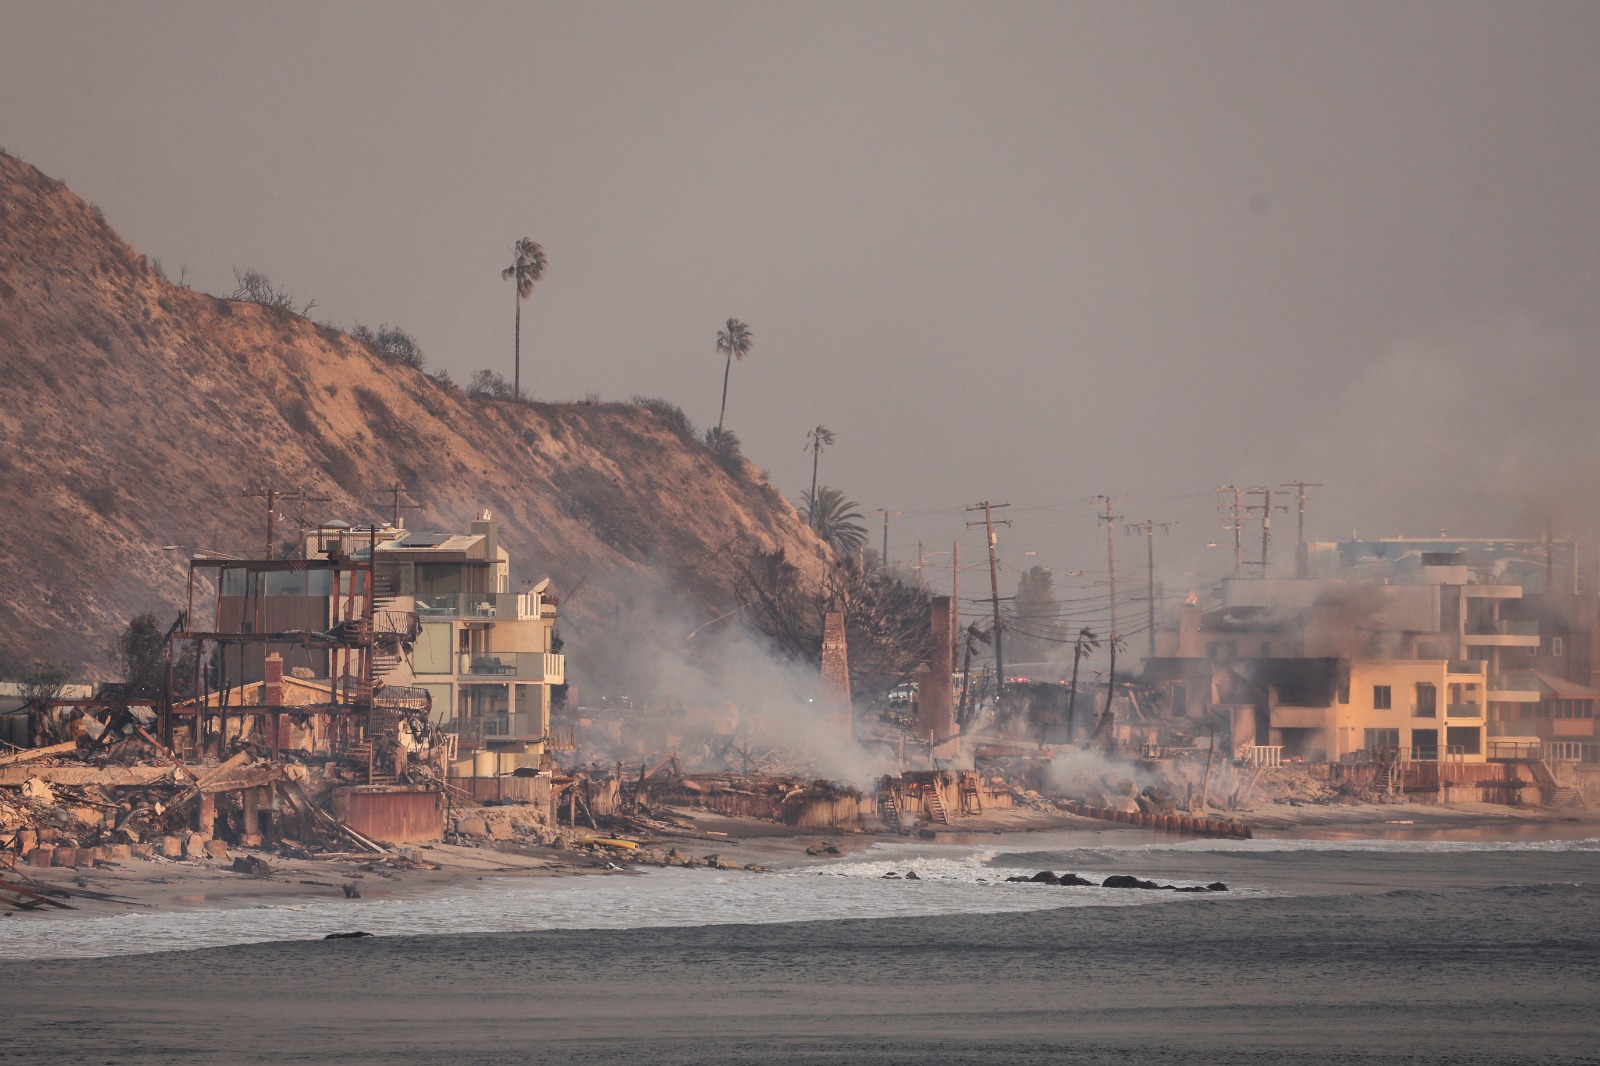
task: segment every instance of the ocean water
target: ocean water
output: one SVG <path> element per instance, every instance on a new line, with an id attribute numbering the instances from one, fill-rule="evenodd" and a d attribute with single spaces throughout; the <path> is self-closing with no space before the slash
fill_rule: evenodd
<path id="1" fill-rule="evenodd" d="M 1031 836 L 988 847 L 881 846 L 841 862 L 760 876 L 665 870 L 637 877 L 544 880 L 515 887 L 516 904 L 491 905 L 507 888 L 337 912 L 339 929 L 391 922 L 380 937 L 355 941 L 263 940 L 285 916 L 239 910 L 156 917 L 189 923 L 149 928 L 118 948 L 113 930 L 70 931 L 80 923 L 52 921 L 50 944 L 18 948 L 19 922 L 0 927 L 7 1026 L 0 1062 L 612 1063 L 1225 1063 L 1452 1064 L 1600 1062 L 1600 842 L 1298 841 L 1105 843 Z M 1004 884 L 1003 876 L 1044 868 L 1088 874 L 1133 873 L 1175 883 L 1229 882 L 1230 893 L 1185 894 Z M 299 908 L 290 937 L 322 936 L 322 912 Z M 189 932 L 189 950 L 148 950 Z M 215 944 L 221 922 L 234 922 L 232 943 Z M 922 881 L 882 878 L 914 867 Z"/>

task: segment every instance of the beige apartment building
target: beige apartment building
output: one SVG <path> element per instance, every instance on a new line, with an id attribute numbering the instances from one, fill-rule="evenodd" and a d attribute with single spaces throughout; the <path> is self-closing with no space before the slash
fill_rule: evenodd
<path id="1" fill-rule="evenodd" d="M 485 511 L 466 534 L 400 532 L 376 546 L 377 595 L 382 609 L 416 613 L 419 634 L 409 657 L 386 665 L 385 683 L 418 687 L 431 697 L 434 721 L 458 736 L 462 754 L 496 753 L 494 773 L 540 767 L 549 739 L 552 688 L 565 683 L 565 657 L 556 650 L 556 607 L 548 596 L 548 579 L 523 589 L 511 589 L 509 555 L 498 541 L 498 524 Z"/>

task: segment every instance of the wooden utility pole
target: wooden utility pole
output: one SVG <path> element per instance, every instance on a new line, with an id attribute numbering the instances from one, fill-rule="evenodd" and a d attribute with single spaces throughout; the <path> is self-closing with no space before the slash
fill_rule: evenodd
<path id="1" fill-rule="evenodd" d="M 304 499 L 304 492 L 285 492 L 269 486 L 243 493 L 241 498 L 251 498 L 264 499 L 266 503 L 266 528 L 265 559 L 272 560 L 275 556 L 275 528 L 276 508 L 279 503 L 291 499 Z"/>
<path id="2" fill-rule="evenodd" d="M 418 509 L 421 505 L 412 498 L 412 502 L 402 504 L 401 500 L 402 494 L 410 498 L 413 491 L 397 482 L 385 487 L 380 491 L 391 505 L 391 527 L 397 529 L 405 528 L 401 525 L 402 510 Z"/>
<path id="3" fill-rule="evenodd" d="M 889 517 L 903 515 L 903 512 L 879 508 L 874 511 L 883 515 L 882 548 L 880 560 L 880 566 L 885 568 L 889 565 L 888 548 Z"/>
<path id="4" fill-rule="evenodd" d="M 1005 678 L 1003 663 L 1002 625 L 999 606 L 997 540 L 994 530 L 995 525 L 1011 526 L 1010 520 L 995 521 L 992 515 L 993 510 L 1008 507 L 1009 503 L 991 504 L 988 500 L 966 508 L 967 512 L 984 511 L 983 522 L 968 521 L 968 528 L 982 524 L 986 530 L 991 581 L 991 594 L 996 671 L 996 707 L 1000 707 L 1003 701 Z"/>
<path id="5" fill-rule="evenodd" d="M 1245 491 L 1249 495 L 1260 495 L 1263 499 L 1263 503 L 1258 505 L 1249 505 L 1244 509 L 1248 512 L 1260 512 L 1262 517 L 1262 537 L 1261 558 L 1258 563 L 1251 563 L 1260 567 L 1258 577 L 1266 578 L 1270 561 L 1270 538 L 1271 518 L 1274 507 L 1272 500 L 1275 489 L 1254 487 Z M 1276 510 L 1287 511 L 1287 505 L 1278 505 Z"/>
<path id="6" fill-rule="evenodd" d="M 1114 556 L 1114 534 L 1115 524 L 1123 516 L 1112 514 L 1113 504 L 1121 501 L 1121 497 L 1114 498 L 1108 495 L 1101 495 L 1092 498 L 1105 505 L 1105 513 L 1100 519 L 1106 523 L 1107 536 L 1110 612 L 1110 639 L 1114 642 L 1118 637 L 1116 575 Z"/>
<path id="7" fill-rule="evenodd" d="M 1321 483 L 1308 483 L 1301 481 L 1284 483 L 1283 488 L 1295 488 L 1298 507 L 1298 528 L 1296 562 L 1296 577 L 1302 579 L 1309 577 L 1309 563 L 1305 535 L 1305 507 L 1307 500 L 1306 489 L 1312 487 L 1323 487 Z"/>
<path id="8" fill-rule="evenodd" d="M 925 563 L 924 543 L 919 539 L 918 544 L 917 579 L 918 591 L 924 591 L 924 578 L 923 574 Z"/>
<path id="9" fill-rule="evenodd" d="M 1154 568 L 1153 547 L 1154 533 L 1158 529 L 1164 534 L 1170 533 L 1170 523 L 1157 523 L 1148 519 L 1143 522 L 1124 526 L 1127 534 L 1143 533 L 1147 541 L 1147 628 L 1148 654 L 1150 658 L 1154 658 L 1156 653 L 1155 643 L 1156 637 L 1155 613 L 1156 593 L 1154 578 Z"/>
<path id="10" fill-rule="evenodd" d="M 1218 486 L 1217 492 L 1232 495 L 1231 512 L 1225 512 L 1224 529 L 1231 529 L 1233 533 L 1233 553 L 1234 559 L 1232 575 L 1236 578 L 1240 577 L 1242 570 L 1242 528 L 1241 489 L 1233 485 Z"/>
<path id="11" fill-rule="evenodd" d="M 952 600 L 954 616 L 953 629 L 958 630 L 962 629 L 961 614 L 961 601 L 959 595 L 959 576 L 960 572 L 959 549 L 959 539 L 953 541 L 952 556 Z M 953 642 L 952 652 L 954 657 L 955 647 Z M 970 662 L 970 653 L 968 658 Z"/>

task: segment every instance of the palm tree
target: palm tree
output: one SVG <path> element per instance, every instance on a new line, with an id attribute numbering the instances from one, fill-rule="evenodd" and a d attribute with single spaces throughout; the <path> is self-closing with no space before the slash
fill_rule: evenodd
<path id="1" fill-rule="evenodd" d="M 1069 695 L 1067 718 L 1068 740 L 1073 736 L 1076 691 L 1080 664 L 1083 659 L 1087 658 L 1100 647 L 1100 639 L 1087 627 L 1082 627 L 1074 641 L 1073 652 L 1073 670 Z"/>
<path id="2" fill-rule="evenodd" d="M 512 264 L 501 272 L 502 280 L 515 280 L 516 298 L 516 325 L 513 386 L 515 398 L 521 399 L 520 378 L 520 306 L 522 301 L 531 295 L 535 283 L 542 280 L 548 264 L 545 253 L 541 246 L 530 238 L 522 238 L 514 246 L 514 256 Z"/>
<path id="3" fill-rule="evenodd" d="M 716 351 L 727 356 L 721 406 L 716 433 L 716 437 L 720 440 L 725 415 L 726 399 L 732 362 L 736 359 L 741 359 L 753 349 L 753 336 L 748 326 L 739 320 L 731 318 L 726 322 L 726 328 L 717 334 Z"/>
<path id="4" fill-rule="evenodd" d="M 808 443 L 805 450 L 810 450 L 813 454 L 813 475 L 810 493 L 807 499 L 814 499 L 817 493 L 818 477 L 818 468 L 820 453 L 826 446 L 832 446 L 835 442 L 835 435 L 826 427 L 820 424 L 806 434 Z"/>
<path id="5" fill-rule="evenodd" d="M 823 486 L 802 502 L 801 514 L 818 536 L 840 554 L 855 552 L 864 547 L 867 532 L 856 502 L 847 499 L 841 490 Z"/>

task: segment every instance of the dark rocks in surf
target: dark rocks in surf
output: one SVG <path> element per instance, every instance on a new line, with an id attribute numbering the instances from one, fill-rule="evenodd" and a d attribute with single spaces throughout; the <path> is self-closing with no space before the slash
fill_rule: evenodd
<path id="1" fill-rule="evenodd" d="M 325 936 L 323 940 L 334 940 L 364 938 L 372 937 L 375 935 L 368 932 L 362 931 L 355 931 L 343 933 L 330 933 Z"/>

